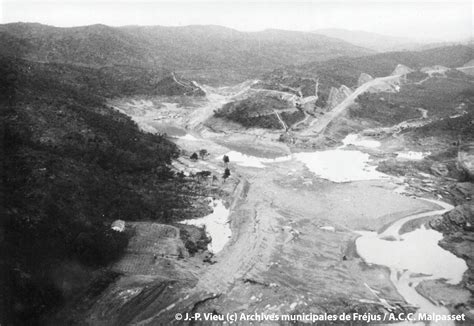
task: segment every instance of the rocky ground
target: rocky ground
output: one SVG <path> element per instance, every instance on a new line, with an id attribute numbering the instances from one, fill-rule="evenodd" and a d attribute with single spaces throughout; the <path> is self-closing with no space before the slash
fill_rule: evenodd
<path id="1" fill-rule="evenodd" d="M 445 214 L 440 218 L 430 222 L 430 225 L 435 229 L 443 233 L 444 237 L 440 244 L 440 246 L 450 251 L 467 262 L 469 269 L 464 276 L 463 282 L 466 288 L 470 291 L 471 295 L 468 300 L 460 303 L 454 307 L 460 311 L 470 311 L 471 315 L 474 305 L 473 299 L 474 287 L 474 226 L 474 205 L 471 201 L 458 206 L 453 210 Z"/>

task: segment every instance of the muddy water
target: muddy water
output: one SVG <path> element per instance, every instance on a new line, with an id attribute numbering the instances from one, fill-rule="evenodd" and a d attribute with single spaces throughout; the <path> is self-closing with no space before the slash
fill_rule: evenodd
<path id="1" fill-rule="evenodd" d="M 232 151 L 225 154 L 230 158 L 230 162 L 244 167 L 265 168 L 269 164 L 289 161 L 295 159 L 301 162 L 313 173 L 319 177 L 325 179 L 335 182 L 345 182 L 389 178 L 388 175 L 376 171 L 376 166 L 370 164 L 371 162 L 369 155 L 360 151 L 352 150 L 335 149 L 331 150 L 312 152 L 295 153 L 291 155 L 278 157 L 273 159 L 264 158 L 246 155 L 236 151 Z M 216 159 L 222 159 L 221 156 Z"/>
<path id="2" fill-rule="evenodd" d="M 229 216 L 230 210 L 226 208 L 221 200 L 212 200 L 209 206 L 213 209 L 212 213 L 204 217 L 197 219 L 183 220 L 181 223 L 205 228 L 206 233 L 211 237 L 211 241 L 208 245 L 208 250 L 215 254 L 222 250 L 231 237 L 232 234 L 229 223 Z"/>
<path id="3" fill-rule="evenodd" d="M 226 154 L 229 158 L 230 162 L 234 163 L 240 166 L 249 167 L 261 168 L 265 168 L 267 163 L 268 164 L 282 162 L 291 160 L 293 156 L 283 156 L 272 159 L 268 158 L 259 157 L 243 154 L 239 152 L 235 151 L 231 151 Z M 223 156 L 220 156 L 216 159 L 221 160 Z"/>
<path id="4" fill-rule="evenodd" d="M 361 136 L 357 134 L 348 134 L 342 141 L 344 145 L 340 148 L 348 147 L 347 146 L 351 145 L 364 147 L 371 148 L 377 148 L 381 146 L 381 144 L 379 141 L 371 139 L 370 138 Z"/>
<path id="5" fill-rule="evenodd" d="M 321 178 L 336 182 L 345 182 L 367 180 L 373 180 L 377 179 L 388 178 L 388 175 L 378 172 L 375 165 L 370 165 L 371 161 L 368 154 L 358 151 L 336 149 L 334 150 L 328 150 L 324 151 L 294 154 L 295 158 L 305 164 L 309 170 Z"/>
<path id="6" fill-rule="evenodd" d="M 411 232 L 401 235 L 399 233 L 402 226 L 409 221 L 419 218 L 442 214 L 452 209 L 452 206 L 440 201 L 424 199 L 439 205 L 442 209 L 424 213 L 411 215 L 395 222 L 382 233 L 360 231 L 361 236 L 356 241 L 357 252 L 367 263 L 387 266 L 391 272 L 391 280 L 397 290 L 407 302 L 419 308 L 418 313 L 434 313 L 442 315 L 450 314 L 447 308 L 436 305 L 419 294 L 416 290 L 416 285 L 425 280 L 444 279 L 451 284 L 458 284 L 467 268 L 466 262 L 440 247 L 438 243 L 442 238 L 442 234 L 436 231 L 422 227 Z M 454 322 L 432 322 L 431 325 L 454 325 Z"/>

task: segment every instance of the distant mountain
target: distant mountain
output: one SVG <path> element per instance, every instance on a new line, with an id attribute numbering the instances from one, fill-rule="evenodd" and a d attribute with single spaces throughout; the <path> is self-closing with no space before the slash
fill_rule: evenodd
<path id="1" fill-rule="evenodd" d="M 362 73 L 367 73 L 372 76 L 377 77 L 390 75 L 399 63 L 411 68 L 416 69 L 429 66 L 440 65 L 451 68 L 459 67 L 463 65 L 474 58 L 474 50 L 471 46 L 458 45 L 453 46 L 435 48 L 422 51 L 403 51 L 382 53 L 358 58 L 339 58 L 333 59 L 323 62 L 315 62 L 301 65 L 298 70 L 310 74 L 325 71 L 334 75 L 338 72 L 348 76 L 352 76 L 352 81 L 347 84 L 350 86 L 356 85 L 358 77 Z"/>
<path id="2" fill-rule="evenodd" d="M 373 51 L 337 39 L 313 33 L 297 32 L 278 30 L 267 30 L 259 32 L 243 32 L 219 26 L 187 26 L 183 27 L 141 26 L 111 27 L 103 25 L 94 25 L 81 27 L 61 28 L 32 23 L 0 24 L 0 55 L 12 56 L 35 61 L 69 63 L 91 66 L 120 65 L 129 65 L 150 67 L 180 71 L 193 77 L 198 76 L 203 72 L 210 78 L 221 78 L 222 71 L 230 71 L 238 76 L 251 76 L 258 72 L 267 71 L 283 65 L 300 64 L 315 61 L 321 61 L 343 56 L 355 57 L 369 54 Z M 233 75 L 227 73 L 223 75 L 228 79 Z"/>
<path id="3" fill-rule="evenodd" d="M 407 38 L 396 37 L 362 31 L 357 31 L 332 28 L 334 29 L 321 29 L 314 31 L 315 33 L 346 41 L 355 45 L 379 52 L 397 51 L 404 50 L 415 50 L 420 48 L 423 44 Z"/>
<path id="4" fill-rule="evenodd" d="M 457 41 L 447 42 L 439 42 L 424 44 L 418 47 L 416 50 L 420 51 L 438 48 L 453 46 L 459 45 L 468 46 L 472 48 L 474 46 L 472 37 L 468 39 L 465 39 Z"/>

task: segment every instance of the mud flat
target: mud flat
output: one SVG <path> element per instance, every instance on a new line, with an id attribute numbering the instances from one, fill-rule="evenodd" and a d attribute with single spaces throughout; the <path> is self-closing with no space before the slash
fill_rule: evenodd
<path id="1" fill-rule="evenodd" d="M 437 246 L 440 236 L 439 232 L 419 228 L 399 236 L 399 231 L 406 222 L 440 213 L 445 209 L 436 203 L 402 195 L 394 191 L 400 187 L 400 181 L 376 170 L 376 163 L 369 154 L 361 149 L 381 150 L 378 141 L 353 135 L 345 139 L 343 147 L 320 151 L 291 153 L 286 144 L 274 143 L 275 134 L 265 136 L 259 131 L 228 133 L 203 131 L 201 123 L 214 106 L 238 93 L 238 89 L 221 94 L 208 87 L 207 92 L 217 92 L 207 97 L 209 102 L 184 122 L 196 127 L 193 133 L 177 137 L 176 141 L 188 154 L 204 148 L 212 154 L 209 159 L 193 162 L 182 160 L 181 165 L 186 168 L 221 173 L 225 166 L 221 159 L 224 154 L 230 156 L 231 181 L 219 184 L 229 195 L 229 215 L 218 207 L 210 221 L 195 219 L 191 224 L 215 226 L 222 239 L 209 247 L 211 259 L 204 251 L 199 255 L 168 259 L 174 273 L 149 275 L 129 275 L 141 281 L 118 283 L 105 294 L 90 315 L 95 317 L 108 315 L 116 320 L 122 306 L 129 322 L 141 325 L 180 324 L 174 318 L 176 313 L 194 312 L 283 314 L 288 313 L 338 313 L 355 311 L 379 314 L 387 312 L 413 312 L 419 307 L 424 311 L 446 313 L 446 308 L 434 304 L 417 292 L 416 285 L 425 286 L 424 294 L 441 285 L 422 283 L 443 278 L 452 283 L 458 282 L 465 268 L 463 261 Z M 133 293 L 112 309 L 114 293 Z M 417 246 L 420 252 L 415 255 L 408 251 Z M 396 262 L 389 258 L 396 254 Z M 354 150 L 348 146 L 356 146 L 359 150 Z M 460 289 L 452 288 L 454 294 Z"/>

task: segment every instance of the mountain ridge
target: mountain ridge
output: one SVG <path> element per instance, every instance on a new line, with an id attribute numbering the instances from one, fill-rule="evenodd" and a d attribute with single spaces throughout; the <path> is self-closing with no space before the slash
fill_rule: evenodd
<path id="1" fill-rule="evenodd" d="M 467 45 L 472 44 L 472 39 L 442 40 L 434 38 L 421 41 L 416 39 L 412 39 L 408 37 L 402 37 L 369 32 L 361 30 L 351 30 L 339 28 L 327 28 L 315 30 L 313 32 L 349 42 L 349 43 L 369 49 L 379 52 L 410 51 L 419 51 L 442 47 L 460 45 Z"/>
<path id="2" fill-rule="evenodd" d="M 324 29 L 315 30 L 312 32 L 343 40 L 353 44 L 379 52 L 385 52 L 403 50 L 415 50 L 426 44 L 409 38 L 386 35 L 359 30 L 350 30 L 338 28 L 328 28 Z"/>
<path id="3" fill-rule="evenodd" d="M 248 77 L 250 73 L 266 71 L 289 64 L 301 64 L 313 61 L 320 61 L 342 56 L 355 57 L 370 54 L 374 52 L 340 40 L 317 34 L 291 31 L 269 30 L 258 32 L 242 32 L 229 28 L 213 25 L 194 25 L 178 27 L 158 26 L 133 26 L 113 27 L 105 25 L 92 25 L 66 28 L 50 26 L 34 23 L 12 23 L 0 25 L 0 40 L 5 46 L 0 49 L 0 55 L 17 57 L 34 61 L 39 61 L 83 64 L 97 66 L 120 64 L 136 65 L 148 67 L 164 67 L 169 70 L 209 71 L 210 69 L 229 70 L 237 76 Z"/>

